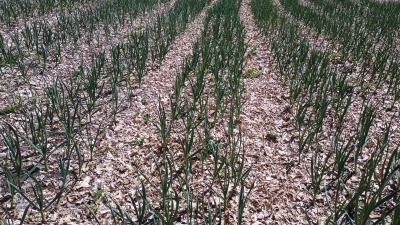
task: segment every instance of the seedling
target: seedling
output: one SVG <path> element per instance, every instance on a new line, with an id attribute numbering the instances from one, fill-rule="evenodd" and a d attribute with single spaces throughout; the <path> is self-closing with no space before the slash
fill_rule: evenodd
<path id="1" fill-rule="evenodd" d="M 93 192 L 91 196 L 94 202 L 95 201 L 96 201 L 102 198 L 103 196 L 104 191 L 101 189 L 97 189 L 97 190 Z"/>
<path id="2" fill-rule="evenodd" d="M 276 141 L 278 137 L 278 134 L 277 134 L 273 132 L 270 131 L 265 134 L 265 138 L 270 140 L 272 141 Z"/>
<path id="3" fill-rule="evenodd" d="M 133 145 L 140 146 L 144 144 L 145 137 L 144 139 L 144 137 L 140 137 L 135 139 L 132 141 L 132 143 Z"/>
<path id="4" fill-rule="evenodd" d="M 375 82 L 367 82 L 363 84 L 361 88 L 363 89 L 361 90 L 365 90 L 364 91 L 369 89 L 373 87 L 377 87 L 376 86 Z"/>
<path id="5" fill-rule="evenodd" d="M 330 49 L 328 55 L 329 59 L 333 60 L 334 59 L 341 58 L 343 57 L 343 53 L 340 51 L 338 51 Z"/>
<path id="6" fill-rule="evenodd" d="M 92 203 L 88 205 L 88 209 L 93 213 L 95 214 L 97 212 L 98 208 L 98 206 L 94 203 Z"/>
<path id="7" fill-rule="evenodd" d="M 149 124 L 147 123 L 151 122 L 150 114 L 146 112 L 143 116 L 143 118 L 146 124 Z"/>
<path id="8" fill-rule="evenodd" d="M 15 110 L 14 106 L 10 105 L 8 105 L 2 108 L 0 108 L 0 116 L 2 115 L 11 114 L 9 113 L 14 113 L 15 111 Z"/>
<path id="9" fill-rule="evenodd" d="M 247 69 L 243 76 L 245 78 L 255 78 L 260 76 L 259 72 L 255 69 L 254 68 L 250 68 L 248 69 Z"/>
<path id="10" fill-rule="evenodd" d="M 256 47 L 253 47 L 249 50 L 248 55 L 249 57 L 253 57 L 253 56 L 257 55 L 257 51 Z"/>

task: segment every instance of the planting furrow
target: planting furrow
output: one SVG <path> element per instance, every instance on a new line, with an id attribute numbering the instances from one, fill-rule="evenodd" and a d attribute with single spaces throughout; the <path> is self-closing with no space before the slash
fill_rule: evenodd
<path id="1" fill-rule="evenodd" d="M 242 132 L 246 142 L 248 162 L 254 162 L 254 167 L 250 179 L 257 180 L 254 189 L 248 199 L 248 210 L 246 214 L 246 224 L 259 224 L 263 223 L 274 224 L 307 224 L 302 211 L 307 210 L 305 204 L 310 201 L 310 196 L 304 193 L 307 188 L 304 182 L 307 171 L 304 165 L 298 164 L 292 147 L 298 138 L 292 133 L 294 128 L 289 110 L 288 98 L 289 88 L 280 78 L 276 62 L 269 43 L 257 27 L 253 18 L 250 6 L 250 0 L 243 0 L 241 10 L 241 18 L 245 25 L 247 49 L 246 66 L 244 70 L 244 95 L 243 114 L 241 118 Z"/>

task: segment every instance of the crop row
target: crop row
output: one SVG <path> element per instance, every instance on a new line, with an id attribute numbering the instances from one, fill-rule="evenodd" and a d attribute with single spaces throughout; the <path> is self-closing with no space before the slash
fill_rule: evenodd
<path id="1" fill-rule="evenodd" d="M 109 207 L 113 213 L 113 217 L 129 224 L 142 223 L 152 223 L 173 224 L 177 221 L 184 221 L 188 224 L 210 224 L 229 223 L 229 218 L 226 210 L 230 207 L 235 192 L 239 189 L 237 223 L 241 225 L 246 196 L 245 182 L 251 168 L 244 167 L 244 149 L 240 131 L 236 123 L 241 111 L 241 95 L 242 89 L 241 76 L 245 53 L 244 40 L 244 27 L 238 16 L 240 1 L 219 0 L 209 11 L 205 19 L 203 32 L 199 40 L 194 43 L 192 56 L 184 61 L 180 71 L 176 75 L 173 95 L 169 97 L 169 105 L 165 106 L 160 102 L 158 109 L 158 120 L 157 125 L 160 137 L 160 159 L 156 160 L 157 169 L 156 173 L 157 179 L 145 176 L 142 185 L 138 187 L 139 199 L 132 198 L 131 207 L 133 212 L 128 212 L 115 200 Z M 225 124 L 223 139 L 212 138 L 211 132 Z M 179 137 L 180 148 L 174 149 L 169 140 Z M 156 193 L 157 199 L 148 197 L 148 192 Z M 202 185 L 199 187 L 196 181 L 200 179 Z M 139 167 L 138 174 L 145 175 Z M 150 184 L 150 189 L 144 184 Z"/>
<path id="2" fill-rule="evenodd" d="M 21 72 L 24 76 L 30 65 L 36 60 L 41 61 L 44 66 L 50 57 L 57 63 L 61 62 L 63 56 L 62 52 L 63 48 L 67 43 L 72 42 L 76 46 L 83 37 L 86 37 L 85 41 L 90 44 L 94 38 L 94 33 L 97 29 L 96 27 L 102 22 L 107 39 L 112 29 L 116 30 L 120 26 L 125 25 L 127 15 L 131 21 L 143 11 L 148 10 L 154 7 L 158 0 L 152 1 L 137 1 L 135 5 L 128 1 L 124 1 L 106 2 L 92 8 L 79 10 L 68 16 L 61 14 L 58 16 L 54 27 L 50 25 L 47 21 L 36 21 L 31 24 L 26 23 L 21 31 L 17 30 L 10 35 L 9 39 L 5 37 L 0 36 L 0 66 L 11 65 L 9 66 L 17 65 L 21 70 Z M 35 56 L 32 59 L 31 53 Z"/>
<path id="3" fill-rule="evenodd" d="M 378 29 L 384 35 L 391 35 L 398 31 L 399 27 L 398 23 L 400 19 L 397 12 L 400 8 L 399 4 L 392 2 L 387 2 L 384 4 L 378 3 L 375 1 L 368 0 L 364 0 L 358 3 L 351 1 L 341 1 L 334 4 L 328 1 L 314 0 L 309 1 L 320 10 L 321 13 L 325 13 L 327 18 L 334 18 L 340 16 L 344 16 L 346 21 L 350 22 L 352 20 L 348 16 L 352 16 L 358 20 L 362 20 L 365 25 L 365 29 L 373 30 L 377 31 Z"/>
<path id="4" fill-rule="evenodd" d="M 382 113 L 367 99 L 361 100 L 361 106 L 356 117 L 357 121 L 350 122 L 355 106 L 354 102 L 360 102 L 360 95 L 355 86 L 350 81 L 348 74 L 332 70 L 329 66 L 332 60 L 328 52 L 322 52 L 311 48 L 308 39 L 300 36 L 300 27 L 296 24 L 289 21 L 279 13 L 272 1 L 252 0 L 252 8 L 256 21 L 270 42 L 278 64 L 278 70 L 290 88 L 290 104 L 294 108 L 293 113 L 298 140 L 298 148 L 299 162 L 309 162 L 308 169 L 311 189 L 310 193 L 314 200 L 311 204 L 316 204 L 319 195 L 324 201 L 324 207 L 330 209 L 324 214 L 325 222 L 334 224 L 341 223 L 364 224 L 369 223 L 386 223 L 397 224 L 400 213 L 398 194 L 400 182 L 399 170 L 400 166 L 399 145 L 390 134 L 396 127 L 395 123 L 396 113 L 385 119 L 384 130 L 379 137 L 372 133 L 376 118 L 380 117 Z M 293 12 L 308 18 L 313 18 L 314 22 L 307 18 L 306 24 L 310 26 L 316 23 L 319 18 L 317 14 L 296 9 L 297 4 L 291 5 L 285 0 L 283 4 Z M 394 78 L 385 77 L 382 71 L 377 72 L 371 81 L 382 84 Z M 391 77 L 396 77 L 399 71 L 395 71 Z M 398 98 L 393 100 L 392 105 L 398 103 Z M 346 33 L 334 35 L 346 37 Z M 355 34 L 355 40 L 361 37 Z M 383 60 L 377 56 L 377 60 Z"/>
<path id="5" fill-rule="evenodd" d="M 30 103 L 20 109 L 15 109 L 10 112 L 20 113 L 23 119 L 19 124 L 3 121 L 2 137 L 7 150 L 7 157 L 0 163 L 7 182 L 7 187 L 9 194 L 10 208 L 14 207 L 14 198 L 17 193 L 27 202 L 24 215 L 20 219 L 24 220 L 31 208 L 40 213 L 41 221 L 45 220 L 45 212 L 66 193 L 67 187 L 73 183 L 73 172 L 81 176 L 83 163 L 93 159 L 93 152 L 106 125 L 93 120 L 94 114 L 99 111 L 109 90 L 111 94 L 111 101 L 114 117 L 118 113 L 119 101 L 119 89 L 124 83 L 130 85 L 130 76 L 135 70 L 143 72 L 149 52 L 153 52 L 154 60 L 158 59 L 162 60 L 175 37 L 184 30 L 187 25 L 210 1 L 181 1 L 176 2 L 174 9 L 164 15 L 159 15 L 158 20 L 148 27 L 145 31 L 131 35 L 130 42 L 114 46 L 110 52 L 110 59 L 104 52 L 93 56 L 90 65 L 83 64 L 66 80 L 58 79 L 44 90 L 44 96 L 30 99 Z M 44 184 L 45 180 L 36 178 L 35 174 L 39 171 L 49 180 L 54 182 L 48 186 Z M 45 196 L 49 188 L 58 191 L 52 196 Z M 57 177 L 52 176 L 58 173 Z"/>
<path id="6" fill-rule="evenodd" d="M 361 5 L 353 4 L 353 7 L 343 7 L 342 11 L 336 10 L 341 8 L 336 5 L 336 7 L 328 7 L 333 13 L 332 18 L 328 18 L 329 21 L 320 23 L 316 21 L 326 20 L 325 16 L 330 14 L 319 14 L 304 6 L 300 6 L 298 1 L 284 0 L 283 3 L 287 9 L 302 21 L 306 21 L 305 24 L 314 28 L 317 33 L 322 32 L 330 38 L 329 41 L 334 45 L 327 53 L 330 60 L 330 64 L 334 64 L 338 66 L 348 63 L 351 65 L 346 69 L 347 71 L 349 84 L 354 87 L 360 87 L 364 91 L 372 88 L 381 90 L 377 92 L 386 92 L 383 102 L 389 100 L 394 105 L 399 99 L 398 93 L 399 87 L 398 76 L 400 65 L 398 61 L 399 57 L 396 44 L 394 43 L 397 36 L 398 29 L 393 29 L 394 24 L 389 23 L 384 27 L 379 28 L 374 26 L 369 25 L 369 19 L 364 19 L 364 17 L 373 17 L 376 13 L 377 9 L 371 8 L 370 12 L 365 13 L 365 8 Z M 392 9 L 387 17 L 378 21 L 381 21 L 390 18 L 396 18 Z M 302 10 L 297 9 L 302 7 Z M 358 28 L 358 31 L 353 30 Z M 382 31 L 387 29 L 387 32 Z M 333 21 L 333 23 L 328 22 Z"/>
<path id="7" fill-rule="evenodd" d="M 344 6 L 333 5 L 324 1 L 311 1 L 316 5 L 321 7 L 316 9 L 301 5 L 298 0 L 282 0 L 282 5 L 296 18 L 305 22 L 306 25 L 315 29 L 317 33 L 325 33 L 336 45 L 340 45 L 343 51 L 346 56 L 351 56 L 355 59 L 362 57 L 372 51 L 377 47 L 377 43 L 381 44 L 380 48 L 388 50 L 393 46 L 395 38 L 398 36 L 399 25 L 396 7 L 387 11 L 383 14 L 376 7 L 364 2 L 359 4 L 353 3 L 350 1 L 343 1 Z M 321 12 L 317 11 L 321 8 Z"/>
<path id="8" fill-rule="evenodd" d="M 78 3 L 83 4 L 89 3 L 94 1 L 86 0 L 81 1 L 73 0 L 13 0 L 5 0 L 0 2 L 0 21 L 4 23 L 9 26 L 14 25 L 12 24 L 21 18 L 26 19 L 35 16 L 39 17 L 51 12 L 55 9 L 71 8 Z"/>

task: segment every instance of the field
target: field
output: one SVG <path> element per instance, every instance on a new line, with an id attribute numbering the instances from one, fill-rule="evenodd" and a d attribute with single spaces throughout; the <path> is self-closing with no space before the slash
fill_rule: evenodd
<path id="1" fill-rule="evenodd" d="M 372 0 L 51 0 L 0 0 L 0 224 L 287 224 L 400 224 L 400 2 Z"/>

